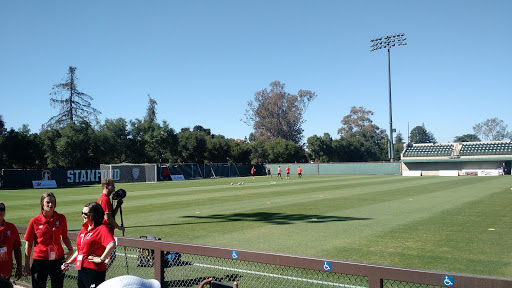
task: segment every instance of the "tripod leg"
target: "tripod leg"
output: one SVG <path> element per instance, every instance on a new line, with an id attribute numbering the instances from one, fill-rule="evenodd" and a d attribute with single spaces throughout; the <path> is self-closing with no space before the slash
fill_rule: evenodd
<path id="1" fill-rule="evenodd" d="M 127 275 L 130 275 L 129 272 L 127 256 L 126 246 L 124 246 L 125 262 L 126 267 L 127 271 Z M 122 206 L 119 207 L 119 208 L 121 219 L 121 226 L 125 227 L 124 226 L 122 210 Z M 123 237 L 125 236 L 125 231 L 122 231 Z"/>

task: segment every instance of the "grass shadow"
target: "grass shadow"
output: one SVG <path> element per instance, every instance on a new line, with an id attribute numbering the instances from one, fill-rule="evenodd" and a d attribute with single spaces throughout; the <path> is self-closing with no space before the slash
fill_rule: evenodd
<path id="1" fill-rule="evenodd" d="M 260 212 L 256 212 L 254 213 L 244 213 L 222 214 L 217 214 L 206 216 L 201 216 L 197 215 L 193 216 L 183 216 L 183 218 L 194 219 L 202 219 L 215 220 L 215 222 L 235 222 L 239 221 L 260 222 L 276 225 L 286 225 L 300 223 L 313 223 L 341 222 L 350 221 L 371 220 L 371 218 L 345 217 L 321 215 L 301 214 L 288 214 L 282 213 Z"/>

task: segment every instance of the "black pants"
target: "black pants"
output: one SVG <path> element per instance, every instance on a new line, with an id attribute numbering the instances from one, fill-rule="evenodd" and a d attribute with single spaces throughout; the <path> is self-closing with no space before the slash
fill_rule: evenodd
<path id="1" fill-rule="evenodd" d="M 32 273 L 31 282 L 33 288 L 45 288 L 48 276 L 50 276 L 51 280 L 51 288 L 63 288 L 64 274 L 61 268 L 62 262 L 63 264 L 64 257 L 61 258 L 53 260 L 48 260 L 34 259 L 31 268 L 31 275 Z"/>
<path id="2" fill-rule="evenodd" d="M 106 275 L 106 271 L 100 271 L 82 267 L 81 270 L 78 270 L 78 287 L 81 288 L 87 288 L 96 287 L 100 284 L 105 281 Z"/>

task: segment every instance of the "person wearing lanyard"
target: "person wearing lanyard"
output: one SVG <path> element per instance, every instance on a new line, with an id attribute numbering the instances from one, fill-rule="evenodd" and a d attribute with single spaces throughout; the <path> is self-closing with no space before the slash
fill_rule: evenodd
<path id="1" fill-rule="evenodd" d="M 56 288 L 63 287 L 64 276 L 60 268 L 63 262 L 74 252 L 68 234 L 66 218 L 64 215 L 60 214 L 55 211 L 56 203 L 56 196 L 51 192 L 47 192 L 42 195 L 40 200 L 41 210 L 41 214 L 31 219 L 24 238 L 27 242 L 25 248 L 25 265 L 24 272 L 25 276 L 31 275 L 31 279 L 32 287 L 36 288 L 41 287 L 46 287 L 46 283 L 48 276 L 50 276 L 52 288 Z M 69 251 L 65 254 L 61 242 L 61 238 Z M 34 248 L 32 255 L 32 246 Z"/>
<path id="2" fill-rule="evenodd" d="M 22 274 L 22 267 L 21 244 L 18 231 L 15 225 L 4 220 L 6 212 L 5 211 L 6 205 L 2 202 L 0 202 L 0 278 L 8 279 L 11 277 L 13 265 L 13 258 L 12 256 L 14 251 L 14 254 L 17 268 L 15 274 L 16 279 L 21 278 Z"/>
<path id="3" fill-rule="evenodd" d="M 65 271 L 69 270 L 71 264 L 75 262 L 78 272 L 78 287 L 83 288 L 96 287 L 100 284 L 105 281 L 107 268 L 105 262 L 116 246 L 114 238 L 107 227 L 103 224 L 104 212 L 100 204 L 96 202 L 92 202 L 85 205 L 82 211 L 83 225 L 76 242 L 77 250 L 73 256 L 68 261 L 62 265 L 61 269 Z"/>

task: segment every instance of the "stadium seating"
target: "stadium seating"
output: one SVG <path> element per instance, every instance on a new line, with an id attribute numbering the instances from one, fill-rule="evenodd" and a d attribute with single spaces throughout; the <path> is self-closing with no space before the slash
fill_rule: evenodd
<path id="1" fill-rule="evenodd" d="M 407 147 L 403 155 L 405 157 L 442 157 L 451 156 L 454 148 L 454 144 L 436 144 L 432 145 L 415 145 L 411 147 Z"/>
<path id="2" fill-rule="evenodd" d="M 508 155 L 512 154 L 512 142 L 501 142 L 487 143 L 481 142 L 483 143 L 462 143 L 462 146 L 459 152 L 460 156 L 468 156 L 489 155 Z"/>

